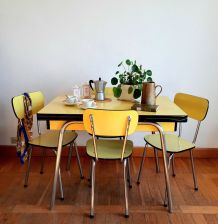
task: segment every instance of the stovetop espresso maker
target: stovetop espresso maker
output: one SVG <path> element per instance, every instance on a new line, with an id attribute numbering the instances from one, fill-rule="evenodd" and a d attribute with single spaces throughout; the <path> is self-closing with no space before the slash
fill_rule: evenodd
<path id="1" fill-rule="evenodd" d="M 95 81 L 91 80 L 89 81 L 89 85 L 92 90 L 94 91 L 94 89 L 92 85 L 93 82 L 95 86 L 95 99 L 101 101 L 103 101 L 105 98 L 105 87 L 107 83 L 106 81 L 101 80 L 101 78 L 98 78 L 100 79 Z"/>

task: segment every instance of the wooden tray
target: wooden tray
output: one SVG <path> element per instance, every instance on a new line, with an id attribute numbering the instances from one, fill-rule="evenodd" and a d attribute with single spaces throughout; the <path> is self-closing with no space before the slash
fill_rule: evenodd
<path id="1" fill-rule="evenodd" d="M 139 111 L 156 112 L 158 109 L 159 105 L 152 105 L 138 104 L 134 104 L 131 108 L 131 109 Z"/>
<path id="2" fill-rule="evenodd" d="M 110 98 L 106 98 L 103 100 L 96 100 L 94 97 L 95 102 L 105 102 L 103 103 L 107 102 L 111 102 L 113 100 Z"/>

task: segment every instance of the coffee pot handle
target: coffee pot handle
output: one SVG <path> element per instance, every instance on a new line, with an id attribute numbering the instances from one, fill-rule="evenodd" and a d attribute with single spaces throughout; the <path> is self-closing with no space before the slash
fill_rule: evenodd
<path id="1" fill-rule="evenodd" d="M 89 84 L 90 88 L 94 91 L 93 86 L 92 88 L 92 83 L 94 83 L 94 81 L 93 80 L 89 80 Z"/>
<path id="2" fill-rule="evenodd" d="M 155 93 L 158 86 L 160 89 L 158 93 L 156 94 L 156 98 L 162 91 L 162 86 L 160 85 L 156 85 L 155 88 Z"/>

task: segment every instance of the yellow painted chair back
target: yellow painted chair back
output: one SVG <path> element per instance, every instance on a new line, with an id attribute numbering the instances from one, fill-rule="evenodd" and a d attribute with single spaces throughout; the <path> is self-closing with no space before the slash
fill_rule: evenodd
<path id="1" fill-rule="evenodd" d="M 175 96 L 174 101 L 179 107 L 187 113 L 188 117 L 198 121 L 203 121 L 205 118 L 206 117 L 209 105 L 209 101 L 207 99 L 196 96 L 191 95 L 183 93 L 177 93 Z"/>
<path id="2" fill-rule="evenodd" d="M 126 111 L 121 111 L 99 110 L 93 110 L 89 109 L 84 112 L 83 117 L 83 121 L 85 129 L 88 133 L 92 134 L 92 138 L 94 149 L 94 155 L 96 159 L 98 159 L 97 144 L 100 140 L 94 139 L 98 136 L 107 137 L 114 137 L 123 136 L 125 140 L 115 140 L 116 148 L 123 147 L 120 155 L 115 157 L 121 159 L 122 162 L 126 148 L 128 148 L 129 154 L 130 156 L 132 152 L 132 143 L 128 140 L 127 142 L 127 137 L 135 131 L 138 123 L 138 112 L 130 110 Z M 109 140 L 103 143 L 100 148 L 106 150 L 110 145 L 111 141 Z M 100 156 L 109 159 L 113 157 L 110 152 L 106 155 Z M 105 147 L 106 144 L 106 149 Z"/>
<path id="3" fill-rule="evenodd" d="M 32 113 L 35 114 L 44 107 L 44 96 L 42 92 L 40 91 L 35 92 L 29 93 L 30 99 L 31 97 L 32 105 Z"/>
<path id="4" fill-rule="evenodd" d="M 43 92 L 38 91 L 36 92 L 29 93 L 30 99 L 31 97 L 32 105 L 32 113 L 35 114 L 41 109 L 44 107 L 44 97 L 42 93 Z M 24 117 L 24 105 L 23 100 L 24 96 L 23 95 L 19 95 L 12 98 L 12 105 L 15 115 L 18 119 L 23 119 Z"/>
<path id="5" fill-rule="evenodd" d="M 12 106 L 15 116 L 19 119 L 23 119 L 24 117 L 24 107 L 23 98 L 24 96 L 22 95 L 18 95 L 20 96 L 16 96 L 12 98 Z"/>
<path id="6" fill-rule="evenodd" d="M 113 137 L 118 136 L 125 136 L 127 121 L 128 116 L 129 116 L 131 120 L 128 132 L 128 135 L 132 134 L 135 130 L 137 126 L 138 122 L 138 113 L 135 111 L 130 110 L 126 111 L 120 111 L 100 110 L 95 110 L 89 109 L 84 112 L 83 116 L 83 120 L 84 126 L 87 132 L 93 135 L 92 131 L 90 119 L 90 115 L 92 115 L 93 116 L 94 124 L 95 135 L 100 136 L 109 136 Z"/>

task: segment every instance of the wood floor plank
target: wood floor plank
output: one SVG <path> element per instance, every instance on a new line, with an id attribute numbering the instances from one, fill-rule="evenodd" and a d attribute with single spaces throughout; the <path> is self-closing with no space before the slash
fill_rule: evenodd
<path id="1" fill-rule="evenodd" d="M 91 220 L 89 216 L 90 208 L 90 196 L 91 190 L 87 179 L 89 175 L 90 163 L 89 159 L 84 156 L 81 161 L 84 171 L 85 179 L 81 181 L 77 164 L 74 156 L 72 159 L 70 172 L 65 170 L 66 164 L 66 157 L 61 160 L 62 178 L 65 197 L 64 201 L 59 200 L 59 189 L 57 192 L 55 208 L 51 211 L 49 208 L 55 164 L 55 157 L 46 157 L 44 175 L 39 174 L 40 166 L 40 158 L 36 157 L 32 159 L 29 185 L 26 189 L 23 186 L 23 181 L 26 165 L 20 165 L 18 159 L 12 157 L 0 158 L 0 223 L 6 224 L 47 223 L 98 223 L 130 223 L 134 224 L 139 223 L 184 224 L 203 224 L 218 223 L 218 159 L 197 159 L 196 162 L 199 191 L 195 192 L 193 189 L 193 182 L 189 159 L 185 158 L 176 158 L 176 177 L 170 177 L 173 200 L 173 214 L 168 213 L 167 208 L 163 207 L 163 202 L 165 185 L 162 160 L 160 160 L 161 173 L 156 173 L 154 159 L 146 157 L 140 184 L 136 184 L 136 180 L 141 159 L 135 157 L 130 159 L 132 179 L 132 188 L 128 189 L 129 197 L 129 208 L 130 214 L 129 218 L 124 218 L 124 195 L 123 172 L 122 164 L 118 161 L 98 161 L 96 167 L 95 209 L 95 218 Z"/>

